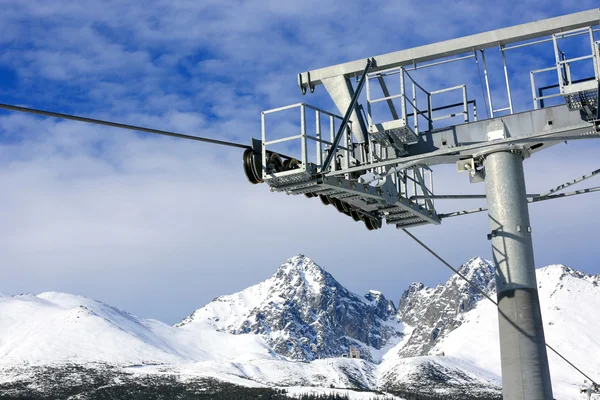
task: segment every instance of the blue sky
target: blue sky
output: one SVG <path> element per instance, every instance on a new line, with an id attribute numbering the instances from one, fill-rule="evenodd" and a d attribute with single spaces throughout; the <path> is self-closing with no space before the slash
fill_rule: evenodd
<path id="1" fill-rule="evenodd" d="M 413 280 L 432 285 L 445 280 L 450 273 L 408 239 L 392 228 L 370 232 L 315 200 L 270 193 L 266 185 L 249 186 L 241 169 L 241 151 L 57 120 L 3 112 L 0 116 L 0 251 L 3 255 L 0 291 L 9 294 L 58 290 L 94 297 L 137 314 L 173 323 L 218 295 L 231 293 L 268 278 L 285 259 L 301 252 L 314 259 L 351 290 L 361 293 L 377 288 L 395 301 Z M 505 2 L 443 1 L 423 3 L 402 1 L 360 2 L 296 2 L 262 1 L 156 1 L 143 3 L 131 1 L 2 1 L 0 48 L 0 101 L 245 143 L 260 135 L 260 111 L 304 100 L 334 110 L 323 88 L 302 98 L 296 83 L 297 72 L 529 21 L 597 7 L 596 2 L 509 1 Z M 531 206 L 537 267 L 558 262 L 592 273 L 600 273 L 595 233 L 600 218 L 593 211 L 599 195 L 590 195 Z M 597 168 L 597 144 L 579 142 L 554 147 L 526 161 L 528 192 L 539 192 Z M 417 228 L 414 232 L 457 266 L 474 256 L 490 257 L 485 214 L 446 220 L 441 226 Z M 451 167 L 436 169 L 436 186 L 440 193 L 483 193 L 482 185 L 471 185 Z M 519 106 L 530 102 L 528 80 L 516 77 L 513 86 Z M 547 59 L 535 53 L 522 53 L 513 59 L 529 71 Z M 461 75 L 459 67 L 423 78 L 432 83 Z M 443 205 L 443 210 L 475 206 L 482 202 Z M 502 90 L 494 90 L 496 105 L 504 102 Z M 472 74 L 464 80 L 475 85 L 479 78 Z M 492 87 L 502 87 L 501 81 L 493 80 Z"/>

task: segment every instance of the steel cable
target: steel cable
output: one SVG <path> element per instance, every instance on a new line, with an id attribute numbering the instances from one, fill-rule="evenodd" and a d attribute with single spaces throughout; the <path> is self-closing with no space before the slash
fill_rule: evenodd
<path id="1" fill-rule="evenodd" d="M 202 137 L 195 136 L 178 133 L 155 129 L 114 122 L 107 121 L 71 115 L 23 107 L 5 104 L 0 103 L 0 109 L 20 112 L 56 118 L 71 120 L 93 124 L 135 131 L 155 134 L 191 140 L 225 146 L 246 149 L 251 149 L 251 146 Z"/>
<path id="2" fill-rule="evenodd" d="M 405 233 L 426 250 L 465 281 L 476 290 L 492 303 L 498 308 L 498 303 L 487 294 L 484 290 L 480 288 L 456 269 L 429 247 L 406 229 L 402 229 Z M 551 346 L 547 343 L 545 343 L 545 346 L 585 377 L 597 386 L 597 383 L 587 375 L 570 361 Z"/>
<path id="3" fill-rule="evenodd" d="M 251 146 L 230 142 L 167 131 L 120 123 L 95 119 L 84 117 L 36 109 L 0 103 L 0 109 L 20 112 L 43 116 L 76 121 L 134 131 L 143 132 L 179 138 L 219 145 L 245 149 L 252 149 Z M 498 308 L 498 303 L 480 288 L 471 281 L 415 236 L 406 229 L 402 229 L 405 233 L 441 262 L 465 281 Z M 545 346 L 597 386 L 597 383 L 551 346 L 546 343 Z"/>

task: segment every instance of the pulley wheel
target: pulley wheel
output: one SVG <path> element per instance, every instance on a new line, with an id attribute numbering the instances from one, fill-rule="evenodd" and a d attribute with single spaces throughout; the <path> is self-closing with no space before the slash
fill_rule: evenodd
<path id="1" fill-rule="evenodd" d="M 330 199 L 325 195 L 319 195 L 319 197 L 321 201 L 324 205 L 330 205 L 331 203 Z"/>
<path id="2" fill-rule="evenodd" d="M 342 206 L 345 213 L 349 213 L 347 214 L 350 215 L 351 207 L 347 202 L 342 201 Z"/>
<path id="3" fill-rule="evenodd" d="M 283 171 L 283 162 L 281 158 L 278 154 L 274 153 L 271 153 L 268 157 L 269 163 L 272 169 L 275 173 Z"/>
<path id="4" fill-rule="evenodd" d="M 373 220 L 370 218 L 365 218 L 364 221 L 365 225 L 369 231 L 371 231 L 377 229 L 375 225 Z"/>
<path id="5" fill-rule="evenodd" d="M 287 160 L 283 161 L 283 170 L 285 171 L 290 170 L 297 169 L 300 167 L 300 163 L 298 160 L 294 159 L 285 159 Z"/>
<path id="6" fill-rule="evenodd" d="M 330 198 L 331 201 L 335 208 L 341 213 L 345 213 L 343 203 L 342 205 L 342 201 L 336 198 Z"/>
<path id="7" fill-rule="evenodd" d="M 355 222 L 356 221 L 360 221 L 360 214 L 359 212 L 355 210 L 351 210 L 351 215 Z"/>
<path id="8" fill-rule="evenodd" d="M 258 184 L 263 182 L 261 178 L 256 170 L 255 165 L 255 161 L 256 153 L 250 149 L 246 149 L 243 155 L 243 168 L 246 176 L 249 182 L 253 184 Z"/>

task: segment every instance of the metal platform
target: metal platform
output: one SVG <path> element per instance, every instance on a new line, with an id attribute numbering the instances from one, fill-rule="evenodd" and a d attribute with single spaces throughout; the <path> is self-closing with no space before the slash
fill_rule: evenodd
<path id="1" fill-rule="evenodd" d="M 563 141 L 599 134 L 598 99 L 600 76 L 600 40 L 596 39 L 597 10 L 476 35 L 316 70 L 298 75 L 302 93 L 313 92 L 316 85 L 322 83 L 339 110 L 339 115 L 302 103 L 264 111 L 262 115 L 262 138 L 253 145 L 254 152 L 245 164 L 252 166 L 249 174 L 253 183 L 266 182 L 273 191 L 319 198 L 354 219 L 405 227 L 441 223 L 435 208 L 431 165 L 454 163 L 463 171 L 468 165 L 471 182 L 483 181 L 482 161 L 490 151 L 516 151 L 527 156 Z M 506 52 L 548 42 L 553 44 L 555 63 L 550 67 L 529 71 L 534 108 L 515 113 Z M 479 77 L 460 77 L 459 82 L 480 82 L 482 87 L 468 90 L 466 83 L 445 87 L 436 81 L 418 82 L 415 76 L 423 76 L 418 70 L 437 67 L 460 61 L 473 62 Z M 485 50 L 498 48 L 506 91 L 505 96 L 493 95 Z M 590 52 L 582 56 L 580 47 L 574 47 L 575 57 L 569 57 L 569 40 L 589 37 Z M 468 94 L 478 94 L 480 88 L 487 118 L 482 120 L 478 114 L 476 98 Z M 593 72 L 593 76 L 575 80 L 582 69 Z M 364 108 L 357 102 L 364 86 L 366 91 Z M 493 102 L 504 97 L 507 105 L 495 108 Z M 287 112 L 297 113 L 291 118 L 281 116 Z M 357 78 L 356 85 L 349 78 Z M 557 105 L 559 98 L 565 102 Z"/>
<path id="2" fill-rule="evenodd" d="M 293 195 L 310 195 L 306 197 L 325 196 L 330 199 L 337 199 L 343 202 L 349 211 L 353 210 L 359 213 L 361 217 L 377 220 L 386 219 L 386 223 L 396 225 L 397 228 L 406 228 L 426 224 L 440 224 L 436 211 L 424 205 L 398 194 L 397 187 L 393 184 L 391 179 L 380 187 L 360 183 L 337 177 L 323 177 L 306 181 L 288 184 L 279 184 L 279 181 L 270 181 L 271 190 L 283 192 Z"/>
<path id="3" fill-rule="evenodd" d="M 585 107 L 589 107 L 592 111 L 598 109 L 598 90 L 599 86 L 597 80 L 593 79 L 588 81 L 563 86 L 561 92 L 562 96 L 571 111 L 580 110 L 584 110 Z"/>
<path id="4" fill-rule="evenodd" d="M 261 163 L 262 174 L 259 180 L 268 184 L 272 190 L 294 195 L 319 196 L 325 204 L 332 204 L 341 212 L 358 220 L 374 222 L 378 228 L 383 220 L 398 227 L 411 227 L 423 224 L 439 224 L 440 220 L 433 207 L 433 202 L 426 199 L 432 195 L 433 175 L 429 168 L 416 166 L 403 170 L 395 171 L 387 167 L 369 168 L 367 173 L 341 173 L 352 168 L 364 168 L 389 156 L 389 148 L 383 142 L 377 143 L 373 141 L 358 143 L 352 138 L 352 129 L 343 130 L 341 144 L 334 145 L 334 135 L 342 117 L 302 103 L 262 112 L 262 139 L 260 143 Z M 278 113 L 294 111 L 300 110 L 300 123 L 289 128 L 291 135 L 275 127 L 275 132 L 267 128 L 269 116 L 277 117 Z M 296 158 L 290 157 L 282 162 L 274 146 L 286 144 L 291 151 L 296 150 Z M 413 144 L 419 139 L 413 132 L 411 141 L 400 137 L 399 128 L 394 128 L 393 139 L 394 143 Z M 323 163 L 329 151 L 333 153 L 333 161 L 330 169 L 324 170 Z M 309 150 L 309 141 L 316 144 L 314 152 Z M 420 196 L 424 200 L 412 200 L 410 196 Z M 328 140 L 323 137 L 323 132 L 328 132 Z"/>
<path id="5" fill-rule="evenodd" d="M 466 84 L 435 90 L 427 90 L 413 78 L 407 69 L 403 67 L 399 67 L 368 74 L 366 82 L 367 120 L 369 137 L 372 141 L 382 146 L 394 148 L 398 156 L 407 154 L 407 146 L 418 143 L 420 134 L 433 130 L 435 122 L 462 116 L 463 122 L 468 123 L 471 119 L 468 107 L 472 106 L 473 119 L 477 121 L 476 100 L 468 100 Z M 452 93 L 458 93 L 457 101 L 433 108 L 433 97 L 442 94 L 447 95 Z M 376 113 L 374 109 L 378 104 L 386 102 L 388 112 L 383 116 Z M 455 108 L 453 113 L 434 116 L 442 111 Z M 425 106 L 418 102 L 419 97 L 425 98 Z M 398 88 L 397 93 L 389 88 Z M 379 92 L 381 97 L 376 97 Z"/>
<path id="6" fill-rule="evenodd" d="M 373 141 L 387 147 L 392 146 L 398 150 L 403 151 L 405 146 L 412 144 L 417 143 L 419 138 L 417 134 L 406 124 L 406 120 L 393 120 L 369 126 L 369 133 Z"/>

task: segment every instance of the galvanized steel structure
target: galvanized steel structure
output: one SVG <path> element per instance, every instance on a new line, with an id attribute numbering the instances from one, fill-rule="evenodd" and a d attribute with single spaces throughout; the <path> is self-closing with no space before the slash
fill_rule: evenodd
<path id="1" fill-rule="evenodd" d="M 514 400 L 548 400 L 553 398 L 536 282 L 528 203 L 599 190 L 595 188 L 564 194 L 556 192 L 592 176 L 598 171 L 539 195 L 526 195 L 522 160 L 561 141 L 600 138 L 600 111 L 598 105 L 600 86 L 600 8 L 586 11 L 450 40 L 300 73 L 298 83 L 303 95 L 322 85 L 337 106 L 340 116 L 303 103 L 262 112 L 262 135 L 243 156 L 246 173 L 253 183 L 265 182 L 275 191 L 321 198 L 324 204 L 332 204 L 341 212 L 365 224 L 369 230 L 380 228 L 383 221 L 402 229 L 428 224 L 440 224 L 442 219 L 487 210 L 483 208 L 441 215 L 436 212 L 435 199 L 464 197 L 460 195 L 435 197 L 431 166 L 455 163 L 459 171 L 466 171 L 472 183 L 485 181 L 492 249 L 495 260 L 504 398 Z M 432 88 L 415 78 L 416 70 L 472 60 L 482 72 L 481 83 L 486 119 L 482 114 L 468 84 Z M 511 50 L 548 45 L 553 48 L 551 65 L 528 72 L 529 76 L 513 79 L 506 55 Z M 503 83 L 493 86 L 486 53 L 497 49 L 500 53 Z M 530 82 L 530 106 L 516 113 L 521 98 L 515 98 L 515 82 Z M 270 123 L 269 118 L 294 111 L 299 119 L 291 122 L 284 117 Z M 574 38 L 587 43 L 569 48 L 569 41 Z M 495 108 L 494 101 L 504 98 L 505 107 Z M 284 134 L 289 127 L 296 132 L 289 137 Z M 491 89 L 502 87 L 502 97 Z M 285 155 L 294 150 L 298 156 Z"/>

